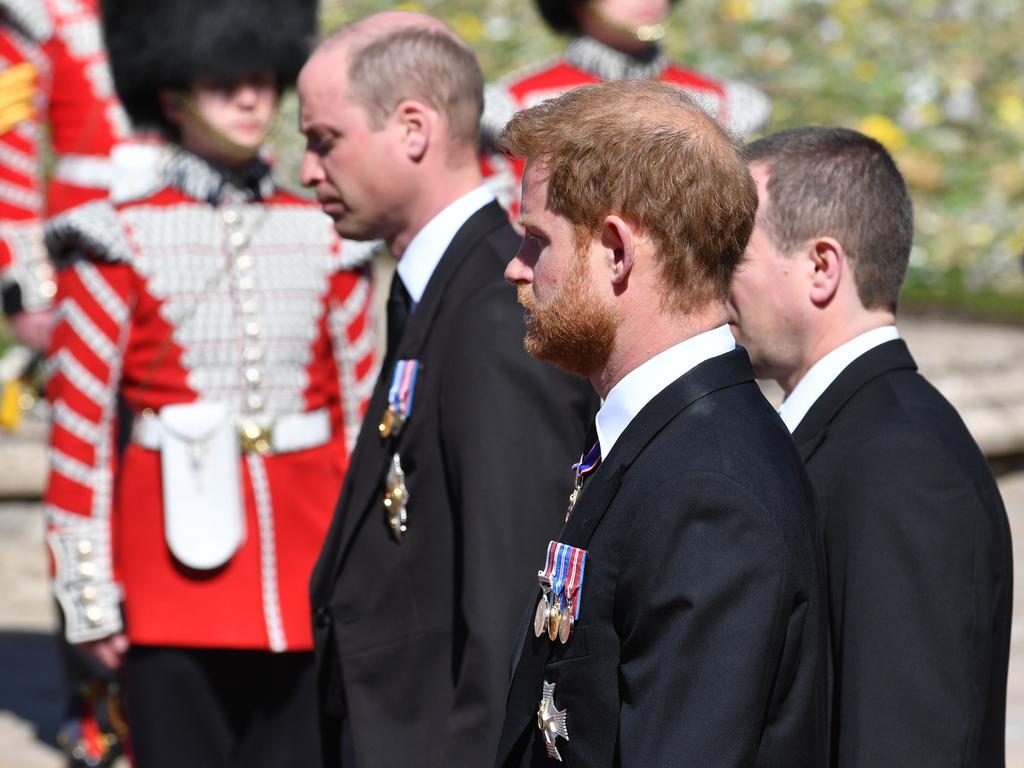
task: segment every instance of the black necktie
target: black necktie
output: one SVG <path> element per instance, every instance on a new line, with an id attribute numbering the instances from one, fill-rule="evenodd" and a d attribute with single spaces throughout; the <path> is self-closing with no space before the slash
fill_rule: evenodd
<path id="1" fill-rule="evenodd" d="M 405 329 L 410 313 L 411 298 L 400 277 L 396 271 L 393 277 L 387 302 L 387 341 L 386 360 L 391 361 L 397 352 L 397 348 Z"/>

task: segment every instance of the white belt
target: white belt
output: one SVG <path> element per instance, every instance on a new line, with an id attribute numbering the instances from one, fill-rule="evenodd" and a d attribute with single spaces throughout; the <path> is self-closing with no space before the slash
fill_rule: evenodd
<path id="1" fill-rule="evenodd" d="M 110 187 L 112 174 L 109 160 L 105 157 L 100 157 L 85 155 L 65 155 L 58 158 L 53 171 L 53 177 L 64 183 L 87 188 L 106 189 Z"/>
<path id="2" fill-rule="evenodd" d="M 324 445 L 331 440 L 331 426 L 329 413 L 326 407 L 310 412 L 280 416 L 270 421 L 257 421 L 240 417 L 236 421 L 238 429 L 240 450 L 244 453 L 275 454 L 306 450 Z M 146 411 L 135 418 L 132 430 L 132 441 L 142 447 L 151 450 L 159 450 L 164 440 L 164 429 L 156 413 Z"/>

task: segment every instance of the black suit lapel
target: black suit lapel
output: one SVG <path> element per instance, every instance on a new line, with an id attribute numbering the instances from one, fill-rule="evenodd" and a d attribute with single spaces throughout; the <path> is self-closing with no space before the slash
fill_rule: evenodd
<path id="1" fill-rule="evenodd" d="M 675 381 L 648 403 L 627 427 L 583 491 L 576 508 L 560 534 L 559 542 L 586 549 L 595 529 L 616 496 L 624 474 L 647 445 L 679 414 L 693 403 L 714 391 L 755 379 L 746 350 L 738 349 L 705 361 Z M 535 641 L 528 630 L 521 632 L 523 642 L 514 652 L 518 657 L 509 694 L 506 720 L 500 744 L 498 764 L 502 764 L 532 717 L 540 699 L 544 671 L 551 645 L 545 640 Z M 535 607 L 539 590 L 531 602 Z"/>
<path id="2" fill-rule="evenodd" d="M 844 369 L 815 402 L 798 425 L 792 436 L 805 463 L 826 439 L 828 426 L 843 407 L 858 391 L 875 378 L 891 371 L 901 369 L 916 370 L 917 366 L 903 340 L 897 339 L 879 345 L 860 356 Z"/>
<path id="3" fill-rule="evenodd" d="M 331 583 L 336 581 L 354 533 L 362 519 L 378 506 L 388 462 L 395 448 L 394 438 L 382 439 L 377 430 L 378 420 L 384 409 L 392 371 L 382 369 L 376 383 L 373 397 L 361 429 L 342 495 L 341 527 L 338 539 L 334 546 L 334 561 Z M 421 359 L 420 377 L 429 376 L 428 363 L 422 360 L 422 355 L 449 285 L 461 266 L 475 251 L 481 240 L 509 222 L 504 211 L 496 202 L 491 202 L 472 215 L 457 232 L 431 276 L 421 300 L 410 317 L 391 364 L 400 359 Z"/>

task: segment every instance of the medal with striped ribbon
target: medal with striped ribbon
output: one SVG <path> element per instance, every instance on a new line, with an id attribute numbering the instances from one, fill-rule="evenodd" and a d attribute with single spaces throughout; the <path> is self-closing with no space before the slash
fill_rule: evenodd
<path id="1" fill-rule="evenodd" d="M 382 438 L 398 435 L 411 414 L 417 377 L 421 366 L 418 360 L 398 360 L 395 366 L 388 394 L 388 404 L 381 418 L 378 428 L 379 433 Z"/>

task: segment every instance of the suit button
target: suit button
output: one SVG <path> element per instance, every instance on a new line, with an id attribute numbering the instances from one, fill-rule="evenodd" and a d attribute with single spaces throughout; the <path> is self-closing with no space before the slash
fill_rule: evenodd
<path id="1" fill-rule="evenodd" d="M 331 621 L 330 613 L 326 607 L 319 607 L 315 612 L 315 626 L 322 629 L 327 627 L 330 625 Z"/>

